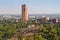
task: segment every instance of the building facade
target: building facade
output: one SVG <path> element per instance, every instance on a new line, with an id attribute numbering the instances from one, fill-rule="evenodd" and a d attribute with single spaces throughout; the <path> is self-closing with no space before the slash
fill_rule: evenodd
<path id="1" fill-rule="evenodd" d="M 27 5 L 23 4 L 25 5 L 22 5 L 22 21 L 28 21 L 28 9 Z"/>

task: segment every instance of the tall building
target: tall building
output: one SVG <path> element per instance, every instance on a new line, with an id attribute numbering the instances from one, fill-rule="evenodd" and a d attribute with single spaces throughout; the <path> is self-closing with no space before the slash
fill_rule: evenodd
<path id="1" fill-rule="evenodd" d="M 27 5 L 23 4 L 25 5 L 22 5 L 22 21 L 28 21 L 28 9 Z"/>

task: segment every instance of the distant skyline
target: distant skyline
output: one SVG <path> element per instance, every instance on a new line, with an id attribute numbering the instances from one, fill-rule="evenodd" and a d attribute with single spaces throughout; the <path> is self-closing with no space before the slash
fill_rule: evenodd
<path id="1" fill-rule="evenodd" d="M 28 5 L 29 13 L 30 14 L 60 14 L 60 0 L 0 0 L 0 14 L 21 14 L 21 5 L 24 4 Z"/>

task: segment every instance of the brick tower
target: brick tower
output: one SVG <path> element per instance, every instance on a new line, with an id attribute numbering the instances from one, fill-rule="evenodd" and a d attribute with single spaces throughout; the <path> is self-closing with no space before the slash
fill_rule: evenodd
<path id="1" fill-rule="evenodd" d="M 28 9 L 27 5 L 23 4 L 25 5 L 22 5 L 22 21 L 28 21 Z"/>

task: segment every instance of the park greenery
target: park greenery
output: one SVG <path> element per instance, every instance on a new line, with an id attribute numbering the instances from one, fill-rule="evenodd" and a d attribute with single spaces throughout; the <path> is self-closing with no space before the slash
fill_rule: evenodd
<path id="1" fill-rule="evenodd" d="M 32 24 L 29 20 L 27 23 L 23 22 L 20 22 L 16 23 L 18 22 L 13 22 L 10 20 L 0 20 L 0 40 L 5 40 L 9 39 L 15 35 L 17 31 L 18 33 L 20 30 L 20 28 L 26 28 L 30 25 L 34 24 L 39 26 L 38 32 L 36 34 L 35 32 L 31 34 L 34 34 L 26 37 L 22 34 L 20 33 L 18 37 L 19 40 L 23 40 L 24 37 L 25 39 L 26 40 L 60 40 L 60 24 L 58 23 L 56 23 L 52 24 L 54 23 L 50 24 L 39 24 L 41 25 L 33 23 Z"/>

